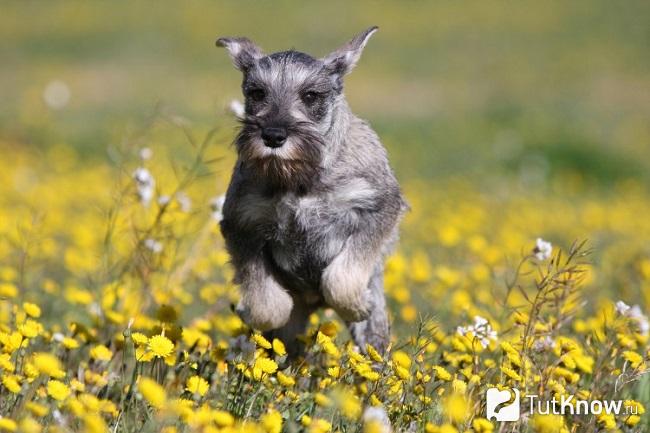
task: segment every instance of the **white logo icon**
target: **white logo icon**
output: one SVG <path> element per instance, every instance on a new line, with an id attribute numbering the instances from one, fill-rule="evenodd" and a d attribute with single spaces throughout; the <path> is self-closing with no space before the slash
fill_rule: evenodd
<path id="1" fill-rule="evenodd" d="M 499 421 L 517 421 L 520 416 L 520 394 L 518 389 L 512 388 L 501 391 L 497 388 L 488 388 L 486 396 L 487 406 L 487 419 Z"/>

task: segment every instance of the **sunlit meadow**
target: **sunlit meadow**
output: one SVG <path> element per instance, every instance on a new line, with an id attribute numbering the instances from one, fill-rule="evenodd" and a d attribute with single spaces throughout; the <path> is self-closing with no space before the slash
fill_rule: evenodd
<path id="1" fill-rule="evenodd" d="M 0 32 L 8 44 L 0 89 L 9 101 L 0 108 L 0 432 L 324 432 L 530 433 L 648 432 L 650 396 L 650 194 L 648 190 L 648 104 L 637 89 L 648 89 L 644 45 L 633 10 L 612 14 L 603 2 L 577 2 L 566 11 L 555 3 L 542 13 L 518 9 L 497 11 L 475 4 L 472 13 L 452 4 L 375 7 L 369 19 L 361 6 L 353 6 L 344 27 L 331 34 L 282 2 L 279 10 L 303 24 L 286 34 L 274 27 L 269 45 L 299 45 L 290 38 L 306 33 L 306 46 L 324 48 L 373 19 L 382 26 L 374 55 L 371 46 L 350 80 L 350 100 L 357 113 L 370 119 L 384 140 L 411 208 L 403 222 L 400 244 L 387 263 L 385 281 L 394 338 L 387 354 L 353 347 L 344 325 L 330 309 L 314 314 L 304 336 L 305 356 L 289 361 L 282 341 L 267 340 L 232 313 L 238 297 L 219 227 L 222 201 L 234 159 L 234 119 L 224 108 L 237 93 L 237 76 L 223 53 L 210 46 L 217 33 L 256 32 L 262 38 L 263 18 L 240 19 L 256 10 L 252 4 L 192 5 L 172 15 L 140 5 L 40 5 L 49 13 L 31 16 L 33 3 L 7 6 Z M 621 400 L 628 413 L 591 415 L 528 415 L 526 399 L 519 422 L 504 423 L 486 420 L 486 389 L 514 387 L 545 400 L 572 395 L 585 400 Z M 402 51 L 404 45 L 417 52 L 427 47 L 446 61 L 444 66 Z M 557 53 L 548 69 L 541 67 L 544 50 L 531 52 L 527 43 Z M 539 86 L 553 70 L 562 79 L 555 85 Z M 479 75 L 466 60 L 468 51 L 483 66 Z M 312 6 L 311 14 L 332 14 L 328 6 Z M 114 50 L 120 39 L 133 50 Z M 486 42 L 476 41 L 469 29 L 476 29 Z M 132 18 L 146 12 L 152 21 Z M 168 47 L 185 47 L 171 56 Z M 221 63 L 205 61 L 205 52 Z M 487 51 L 501 61 L 491 64 Z M 21 26 L 22 19 L 39 25 Z"/>

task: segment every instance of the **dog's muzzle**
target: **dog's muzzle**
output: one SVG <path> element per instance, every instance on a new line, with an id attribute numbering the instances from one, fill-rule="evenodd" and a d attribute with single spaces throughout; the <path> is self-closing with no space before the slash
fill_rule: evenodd
<path id="1" fill-rule="evenodd" d="M 282 146 L 286 141 L 287 137 L 287 129 L 283 127 L 266 127 L 262 129 L 261 137 L 264 143 L 267 147 L 274 148 L 278 148 Z"/>

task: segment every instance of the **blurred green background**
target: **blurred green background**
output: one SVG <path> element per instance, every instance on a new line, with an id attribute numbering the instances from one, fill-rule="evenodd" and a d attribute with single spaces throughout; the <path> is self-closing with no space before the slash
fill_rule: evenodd
<path id="1" fill-rule="evenodd" d="M 73 1 L 67 2 L 3 2 L 0 18 L 0 139 L 8 146 L 30 146 L 38 150 L 54 144 L 69 143 L 85 158 L 105 158 L 107 149 L 142 126 L 156 110 L 167 110 L 189 119 L 196 128 L 205 129 L 222 121 L 227 128 L 234 126 L 225 109 L 231 99 L 239 97 L 240 75 L 231 65 L 226 53 L 213 44 L 218 35 L 247 35 L 269 52 L 291 48 L 322 56 L 371 24 L 380 26 L 355 71 L 347 78 L 346 93 L 355 112 L 372 123 L 388 146 L 399 176 L 428 178 L 454 175 L 483 180 L 493 178 L 542 187 L 557 174 L 568 174 L 584 184 L 606 186 L 631 178 L 648 185 L 650 160 L 650 3 L 646 0 L 620 2 L 583 0 L 538 2 L 435 1 L 305 2 L 200 1 L 180 2 Z M 47 90 L 63 107 L 47 106 Z"/>

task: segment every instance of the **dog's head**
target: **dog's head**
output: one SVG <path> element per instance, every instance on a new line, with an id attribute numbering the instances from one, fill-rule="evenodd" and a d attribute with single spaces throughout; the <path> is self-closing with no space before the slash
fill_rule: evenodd
<path id="1" fill-rule="evenodd" d="M 216 44 L 227 49 L 235 65 L 243 74 L 242 88 L 245 99 L 245 112 L 241 119 L 243 125 L 236 141 L 241 161 L 252 169 L 256 170 L 275 188 L 294 189 L 305 188 L 318 178 L 320 164 L 327 150 L 328 136 L 335 129 L 336 111 L 342 100 L 343 78 L 356 64 L 370 36 L 376 31 L 378 27 L 371 27 L 355 37 L 342 47 L 323 58 L 317 59 L 307 54 L 291 50 L 265 55 L 260 48 L 247 38 L 219 38 Z"/>

